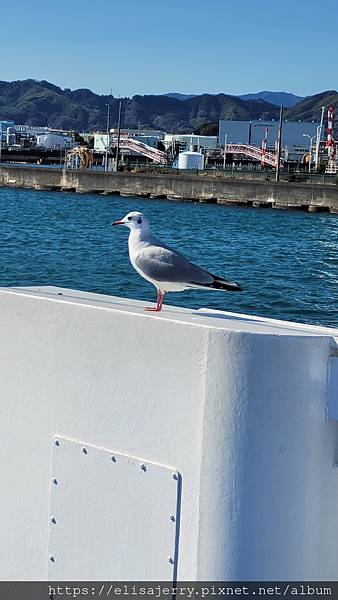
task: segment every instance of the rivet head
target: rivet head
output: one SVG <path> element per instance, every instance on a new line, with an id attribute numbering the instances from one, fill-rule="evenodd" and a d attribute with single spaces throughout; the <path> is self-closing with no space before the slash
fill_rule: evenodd
<path id="1" fill-rule="evenodd" d="M 59 448 L 60 444 L 59 440 L 55 440 L 55 446 L 58 446 Z"/>
<path id="2" fill-rule="evenodd" d="M 172 477 L 174 480 L 178 480 L 178 477 L 177 473 L 174 473 L 173 472 Z"/>
<path id="3" fill-rule="evenodd" d="M 58 482 L 56 478 L 53 478 L 52 481 L 53 485 L 58 485 Z"/>
<path id="4" fill-rule="evenodd" d="M 144 472 L 148 471 L 147 470 L 147 468 L 145 464 L 141 464 L 140 467 L 140 469 Z"/>
<path id="5" fill-rule="evenodd" d="M 176 520 L 174 515 L 170 515 L 169 518 L 171 522 L 175 522 Z"/>
<path id="6" fill-rule="evenodd" d="M 84 447 L 83 446 L 82 451 L 84 454 L 88 454 L 88 452 L 86 448 Z"/>
<path id="7" fill-rule="evenodd" d="M 55 561 L 55 557 L 52 555 L 50 555 L 49 558 L 50 561 L 54 563 Z"/>
<path id="8" fill-rule="evenodd" d="M 114 463 L 116 463 L 116 457 L 115 456 L 111 456 L 111 461 Z"/>
<path id="9" fill-rule="evenodd" d="M 168 561 L 170 564 L 174 564 L 174 559 L 172 557 L 168 557 Z"/>
<path id="10" fill-rule="evenodd" d="M 54 524 L 56 524 L 56 518 L 54 517 L 51 518 L 51 523 Z"/>

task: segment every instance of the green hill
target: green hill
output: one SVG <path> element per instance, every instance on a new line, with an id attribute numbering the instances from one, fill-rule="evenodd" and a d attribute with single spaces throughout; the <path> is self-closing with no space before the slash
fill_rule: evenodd
<path id="1" fill-rule="evenodd" d="M 85 131 L 104 130 L 106 126 L 106 104 L 110 103 L 110 127 L 117 126 L 119 99 L 111 96 L 94 94 L 90 89 L 64 90 L 46 81 L 29 80 L 8 82 L 0 81 L 0 119 L 13 119 L 16 123 L 47 126 L 69 130 Z M 239 98 L 222 94 L 215 95 L 203 94 L 183 101 L 164 95 L 139 95 L 123 99 L 123 126 L 133 128 L 138 126 L 156 128 L 168 131 L 189 132 L 209 122 L 216 121 L 220 118 L 236 119 L 265 118 L 276 118 L 279 111 L 276 107 L 261 100 L 251 100 L 245 101 Z"/>
<path id="2" fill-rule="evenodd" d="M 322 105 L 327 108 L 331 105 L 338 109 L 338 93 L 333 90 L 329 90 L 307 98 L 298 103 L 292 108 L 288 109 L 286 114 L 289 120 L 316 121 L 320 121 Z M 324 123 L 327 116 L 325 114 Z"/>

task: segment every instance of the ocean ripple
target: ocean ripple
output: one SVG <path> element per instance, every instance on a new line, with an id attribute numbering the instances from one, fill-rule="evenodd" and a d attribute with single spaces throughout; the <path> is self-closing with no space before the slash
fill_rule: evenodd
<path id="1" fill-rule="evenodd" d="M 193 261 L 216 273 L 240 282 L 245 290 L 240 294 L 226 294 L 215 291 L 200 291 L 194 290 L 168 295 L 167 303 L 196 308 L 205 307 L 309 323 L 338 326 L 338 217 L 330 214 L 316 214 L 190 203 L 183 203 L 116 196 L 83 195 L 1 188 L 0 193 L 1 215 L 0 257 L 1 261 L 0 286 L 54 285 L 153 301 L 156 295 L 153 287 L 136 274 L 129 262 L 127 244 L 127 230 L 110 227 L 112 220 L 124 216 L 129 210 L 141 210 L 147 214 L 156 235 L 185 254 Z"/>

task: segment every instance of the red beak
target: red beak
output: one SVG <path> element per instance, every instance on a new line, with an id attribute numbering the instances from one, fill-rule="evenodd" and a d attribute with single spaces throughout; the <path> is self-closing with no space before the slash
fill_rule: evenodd
<path id="1" fill-rule="evenodd" d="M 118 220 L 114 222 L 113 221 L 112 226 L 113 226 L 122 224 L 123 226 L 124 222 L 120 220 Z"/>

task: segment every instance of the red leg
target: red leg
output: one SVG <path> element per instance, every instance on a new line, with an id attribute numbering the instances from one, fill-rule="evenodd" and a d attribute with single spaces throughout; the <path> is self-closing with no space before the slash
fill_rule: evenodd
<path id="1" fill-rule="evenodd" d="M 162 292 L 161 295 L 159 307 L 159 311 L 160 309 L 161 311 L 162 307 L 164 300 L 166 292 Z"/>
<path id="2" fill-rule="evenodd" d="M 157 295 L 157 302 L 156 307 L 145 307 L 144 311 L 152 311 L 157 312 L 161 311 L 162 306 L 165 294 L 158 290 Z"/>

